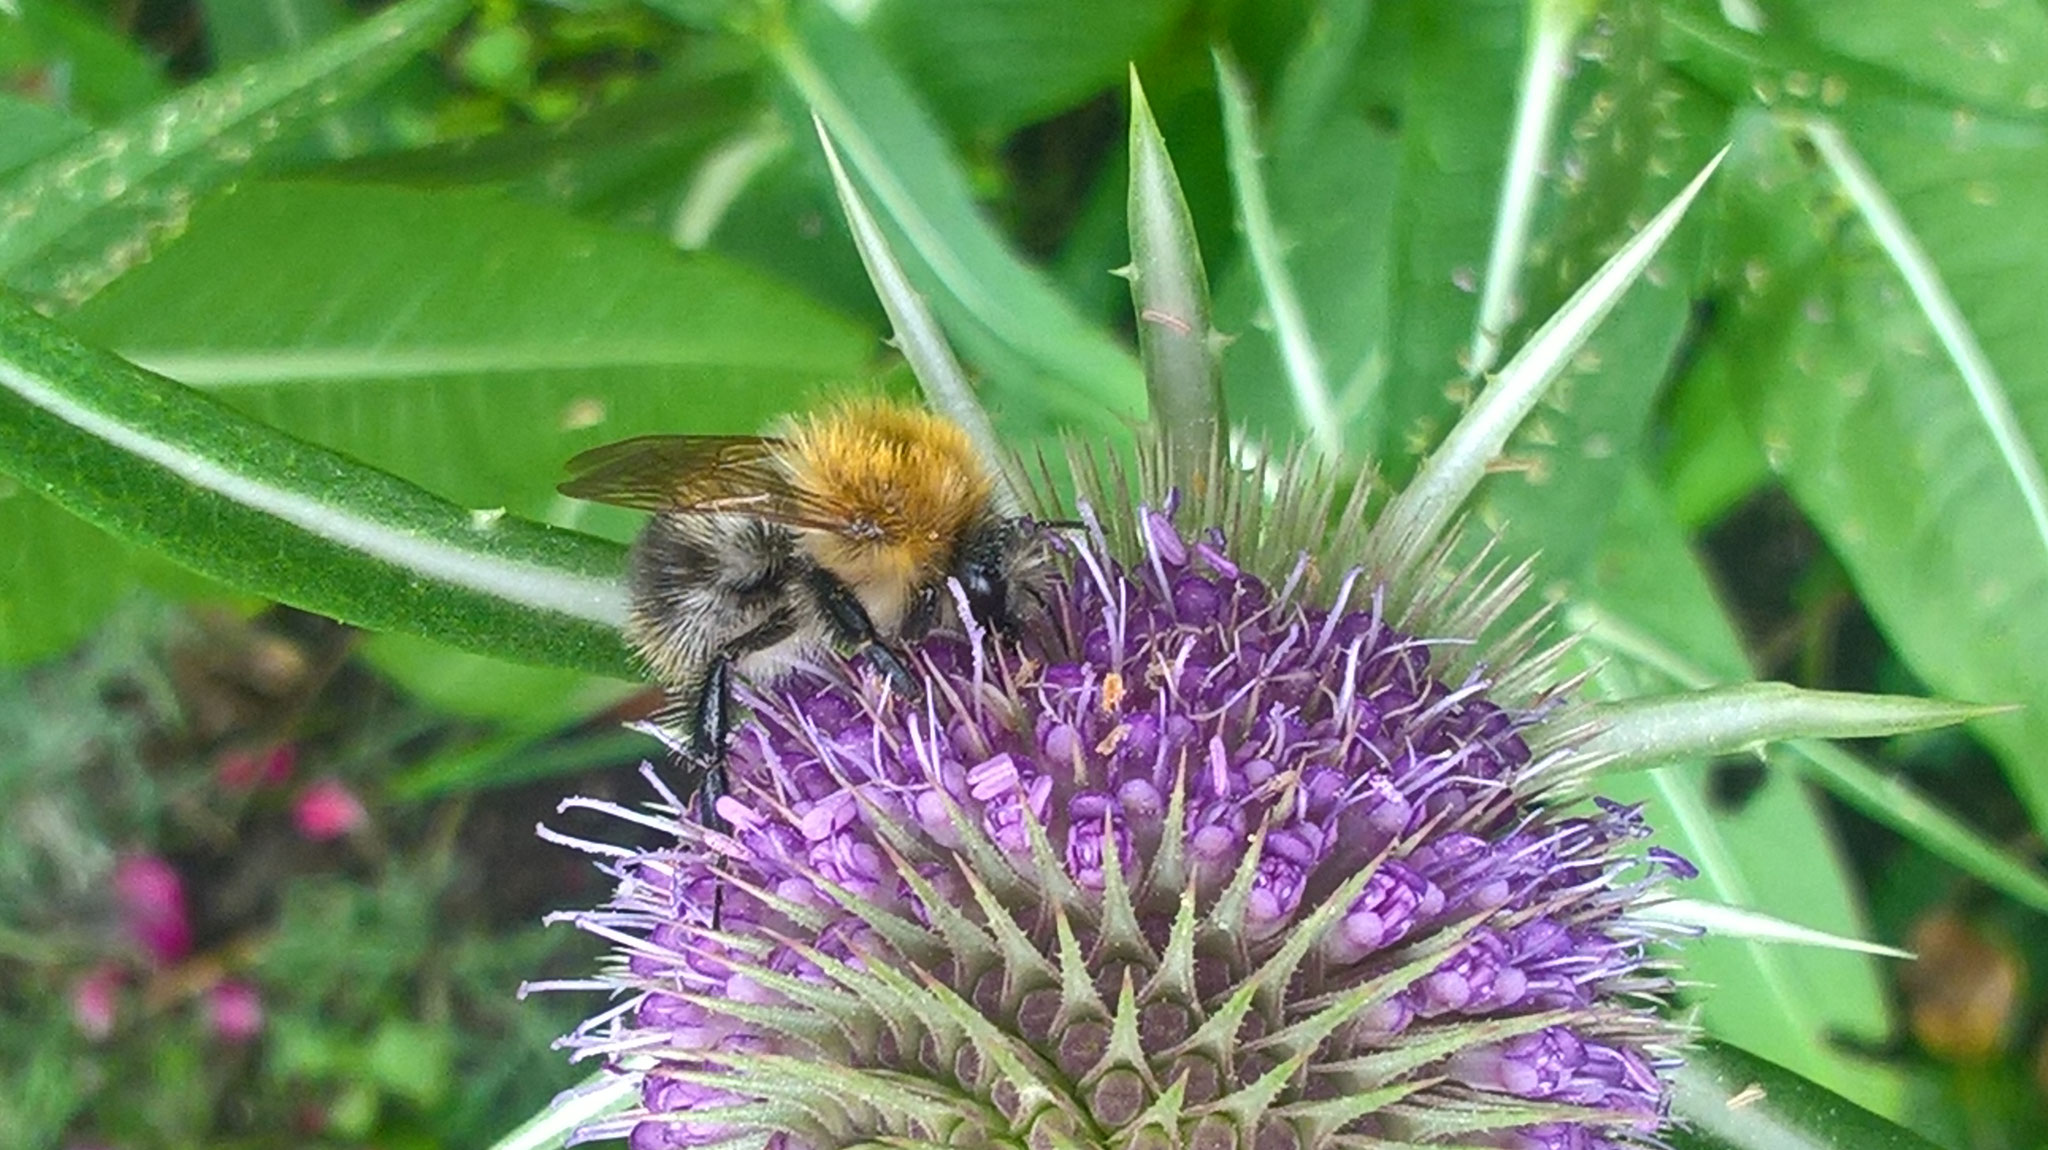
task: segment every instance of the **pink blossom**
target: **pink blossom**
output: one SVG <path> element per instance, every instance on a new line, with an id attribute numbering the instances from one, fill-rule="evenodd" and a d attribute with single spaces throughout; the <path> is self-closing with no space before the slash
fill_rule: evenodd
<path id="1" fill-rule="evenodd" d="M 301 792 L 293 807 L 294 824 L 301 835 L 312 841 L 326 842 L 351 834 L 368 824 L 368 812 L 354 793 L 340 781 L 330 778 L 314 782 Z"/>
<path id="2" fill-rule="evenodd" d="M 80 1032 L 93 1041 L 102 1041 L 110 1035 L 115 1025 L 124 973 L 115 963 L 107 962 L 96 967 L 76 982 L 70 993 L 73 1019 Z"/>
<path id="3" fill-rule="evenodd" d="M 259 991 L 254 985 L 236 980 L 225 980 L 210 988 L 205 1000 L 205 1013 L 208 1026 L 217 1038 L 232 1043 L 246 1042 L 260 1034 L 264 1021 L 264 1012 Z"/>
<path id="4" fill-rule="evenodd" d="M 125 856 L 117 863 L 113 877 L 113 887 L 125 930 L 157 966 L 176 963 L 191 951 L 193 938 L 182 883 L 176 871 L 162 857 L 142 852 Z"/>

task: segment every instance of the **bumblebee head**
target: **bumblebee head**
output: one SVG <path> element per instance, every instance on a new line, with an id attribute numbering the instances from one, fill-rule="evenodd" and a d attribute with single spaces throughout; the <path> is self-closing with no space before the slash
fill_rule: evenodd
<path id="1" fill-rule="evenodd" d="M 1031 574 L 1043 565 L 1038 558 L 1039 526 L 1028 519 L 989 515 L 974 524 L 962 535 L 954 551 L 949 575 L 957 581 L 974 622 L 998 634 L 1014 636 L 1019 624 L 1019 596 L 1030 591 Z"/>

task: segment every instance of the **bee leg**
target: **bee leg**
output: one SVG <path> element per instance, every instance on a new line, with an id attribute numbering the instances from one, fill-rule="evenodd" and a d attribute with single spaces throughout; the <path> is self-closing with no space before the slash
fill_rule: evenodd
<path id="1" fill-rule="evenodd" d="M 877 672 L 881 674 L 898 695 L 911 700 L 921 697 L 921 685 L 902 657 L 890 647 L 877 641 L 860 647 L 857 651 Z"/>
<path id="2" fill-rule="evenodd" d="M 730 832 L 731 826 L 717 811 L 717 802 L 730 792 L 725 758 L 730 734 L 735 661 L 747 654 L 769 648 L 791 636 L 797 623 L 792 613 L 780 610 L 756 626 L 733 639 L 725 649 L 709 659 L 684 716 L 688 751 L 695 778 L 694 804 L 699 825 L 718 833 Z M 711 929 L 721 928 L 724 885 L 714 887 Z"/>
<path id="3" fill-rule="evenodd" d="M 725 753 L 730 725 L 732 655 L 722 654 L 712 659 L 697 687 L 696 697 L 688 717 L 688 746 L 699 774 L 695 796 L 699 824 L 722 833 L 730 828 L 716 810 L 716 801 L 728 792 L 725 764 Z"/>
<path id="4" fill-rule="evenodd" d="M 921 687 L 905 659 L 882 639 L 861 601 L 843 581 L 823 568 L 814 566 L 807 572 L 807 583 L 834 637 L 849 646 L 882 676 L 896 693 L 908 699 L 921 696 Z"/>
<path id="5" fill-rule="evenodd" d="M 731 730 L 732 678 L 736 661 L 744 655 L 774 646 L 788 637 L 795 628 L 795 619 L 786 612 L 779 612 L 733 640 L 725 649 L 711 658 L 696 688 L 695 698 L 686 717 L 688 748 L 699 774 L 695 796 L 700 825 L 719 832 L 729 831 L 729 824 L 715 812 L 717 800 L 730 792 L 725 764 L 726 750 Z"/>

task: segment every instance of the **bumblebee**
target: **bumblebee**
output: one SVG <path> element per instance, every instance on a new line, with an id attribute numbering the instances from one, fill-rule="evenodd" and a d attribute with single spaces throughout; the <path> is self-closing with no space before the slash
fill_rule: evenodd
<path id="1" fill-rule="evenodd" d="M 946 581 L 957 580 L 973 621 L 999 634 L 1012 633 L 1042 560 L 1036 523 L 1001 510 L 995 476 L 959 425 L 912 405 L 858 398 L 791 421 L 775 436 L 644 436 L 592 449 L 570 459 L 563 495 L 654 512 L 631 551 L 626 639 L 671 695 L 664 723 L 679 726 L 690 757 L 682 797 L 695 795 L 700 823 L 723 830 L 714 805 L 726 789 L 724 754 L 731 726 L 733 675 L 770 683 L 796 662 L 835 646 L 863 660 L 904 696 L 920 690 L 901 645 L 921 637 L 953 609 Z"/>

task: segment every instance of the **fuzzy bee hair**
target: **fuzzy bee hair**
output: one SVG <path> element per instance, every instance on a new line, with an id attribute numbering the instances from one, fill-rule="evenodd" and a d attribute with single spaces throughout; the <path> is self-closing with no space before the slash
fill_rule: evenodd
<path id="1" fill-rule="evenodd" d="M 681 697 L 701 697 L 707 673 L 729 668 L 756 680 L 771 679 L 797 659 L 833 644 L 862 650 L 885 666 L 902 667 L 883 648 L 916 637 L 954 606 L 942 587 L 955 576 L 980 622 L 1007 631 L 1042 565 L 1034 559 L 1036 533 L 1028 522 L 1001 512 L 993 474 L 960 426 L 919 408 L 863 397 L 788 422 L 780 436 L 651 436 L 597 448 L 570 462 L 577 476 L 563 486 L 564 493 L 654 511 L 632 554 L 627 639 L 656 676 Z"/>

